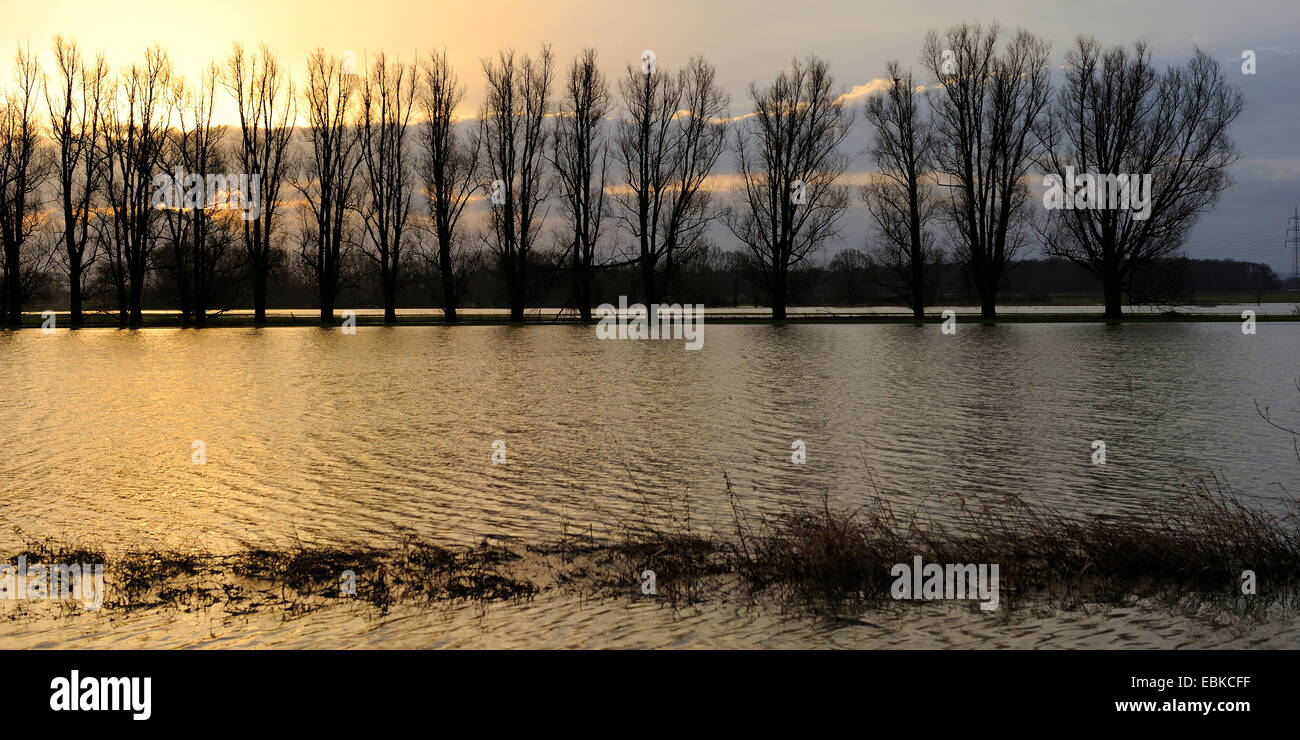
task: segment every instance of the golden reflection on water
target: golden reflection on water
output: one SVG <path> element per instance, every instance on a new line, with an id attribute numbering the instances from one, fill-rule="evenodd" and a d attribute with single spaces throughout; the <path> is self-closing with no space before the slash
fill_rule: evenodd
<path id="1" fill-rule="evenodd" d="M 1300 326 L 1273 323 L 1257 336 L 1243 337 L 1234 324 L 1128 325 L 1117 331 L 1091 324 L 963 326 L 956 336 L 942 336 L 934 326 L 859 325 L 709 326 L 703 351 L 685 352 L 679 342 L 596 341 L 589 326 L 360 327 L 354 335 L 312 328 L 88 330 L 0 333 L 0 479 L 4 518 L 31 536 L 73 537 L 110 548 L 149 543 L 223 551 L 240 545 L 391 538 L 408 529 L 433 540 L 468 543 L 489 537 L 515 543 L 548 541 L 568 527 L 613 525 L 640 515 L 647 503 L 687 499 L 697 524 L 724 523 L 729 516 L 721 475 L 729 474 L 747 507 L 767 513 L 827 493 L 834 503 L 859 507 L 872 501 L 867 464 L 885 495 L 904 505 L 943 510 L 956 496 L 1016 492 L 1072 510 L 1139 512 L 1155 497 L 1177 489 L 1179 471 L 1220 471 L 1240 494 L 1267 501 L 1300 472 L 1290 445 L 1255 415 L 1256 399 L 1283 416 L 1300 410 L 1293 383 Z M 1107 441 L 1108 465 L 1090 465 L 1090 442 Z M 790 464 L 791 441 L 806 442 L 807 464 Z M 492 441 L 507 442 L 507 465 L 491 464 Z M 194 441 L 204 443 L 206 464 L 192 464 Z"/>

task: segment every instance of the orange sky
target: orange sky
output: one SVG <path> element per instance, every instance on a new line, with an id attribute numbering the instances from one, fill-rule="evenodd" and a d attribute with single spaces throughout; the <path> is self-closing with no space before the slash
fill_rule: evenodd
<path id="1" fill-rule="evenodd" d="M 1224 3 L 1219 0 L 1178 0 L 1179 12 L 1169 3 L 1134 3 L 1128 0 L 951 0 L 901 3 L 891 0 L 437 0 L 220 0 L 188 3 L 171 0 L 0 0 L 0 82 L 9 85 L 15 45 L 29 41 L 35 51 L 47 49 L 56 33 L 76 39 L 86 54 L 102 48 L 114 67 L 140 60 L 146 47 L 157 41 L 170 51 L 178 72 L 194 80 L 210 59 L 224 59 L 236 39 L 251 48 L 266 41 L 299 79 L 309 50 L 318 45 L 335 54 L 352 49 L 361 63 L 366 53 L 382 49 L 407 61 L 434 48 L 445 48 L 469 90 L 462 113 L 473 113 L 481 97 L 480 59 L 508 46 L 531 54 L 544 41 L 552 43 L 560 71 L 585 46 L 596 47 L 604 73 L 615 79 L 627 63 L 638 62 L 643 49 L 654 49 L 661 67 L 674 68 L 692 54 L 703 54 L 717 66 L 719 84 L 732 96 L 732 115 L 744 114 L 748 84 L 772 79 L 793 58 L 815 53 L 829 60 L 839 86 L 864 92 L 892 57 L 915 67 L 925 31 L 963 21 L 1001 20 L 1005 28 L 1024 27 L 1051 41 L 1056 64 L 1077 33 L 1093 34 L 1105 43 L 1130 43 L 1141 36 L 1152 44 L 1158 60 L 1182 60 L 1196 45 L 1213 52 L 1235 69 L 1242 49 L 1260 50 L 1259 75 L 1234 77 L 1246 90 L 1248 105 L 1235 137 L 1247 157 L 1235 170 L 1240 183 L 1198 229 L 1191 252 L 1223 254 L 1242 224 L 1277 223 L 1281 229 L 1293 208 L 1300 149 L 1293 134 L 1300 67 L 1295 0 L 1252 0 L 1248 3 Z M 1251 252 L 1233 252 L 1244 258 L 1282 259 L 1279 236 Z M 218 121 L 233 123 L 232 102 L 219 95 Z M 855 142 L 855 157 L 866 142 Z"/>
<path id="2" fill-rule="evenodd" d="M 45 49 L 57 33 L 76 39 L 86 54 L 103 49 L 114 68 L 141 58 L 146 47 L 157 40 L 170 52 L 177 71 L 194 80 L 210 59 L 224 59 L 236 39 L 253 49 L 262 41 L 270 45 L 298 78 L 309 50 L 318 45 L 335 54 L 352 49 L 361 63 L 365 53 L 383 49 L 407 61 L 433 48 L 446 48 L 469 89 L 467 109 L 476 109 L 481 58 L 507 46 L 533 53 L 542 41 L 551 42 L 558 61 L 564 64 L 586 44 L 600 49 L 603 65 L 611 76 L 629 62 L 638 60 L 642 49 L 652 48 L 665 60 L 722 50 L 725 42 L 707 30 L 725 23 L 726 14 L 682 0 L 663 2 L 567 2 L 496 0 L 469 3 L 440 0 L 365 0 L 358 2 L 291 0 L 220 0 L 214 3 L 184 3 L 173 0 L 126 0 L 109 4 L 103 0 L 42 0 L 34 3 L 3 0 L 5 23 L 0 30 L 0 70 L 8 79 L 15 44 L 29 41 L 35 50 Z M 191 8 L 204 8 L 200 16 L 187 12 Z M 732 93 L 740 95 L 744 90 L 741 82 Z M 231 122 L 229 106 L 222 118 Z M 845 80 L 849 87 L 860 80 Z"/>

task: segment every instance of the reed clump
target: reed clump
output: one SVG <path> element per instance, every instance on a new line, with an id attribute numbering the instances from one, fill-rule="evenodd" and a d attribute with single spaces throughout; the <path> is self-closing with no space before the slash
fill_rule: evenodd
<path id="1" fill-rule="evenodd" d="M 1286 502 L 1284 513 L 1268 513 L 1244 503 L 1216 476 L 1186 477 L 1181 495 L 1157 501 L 1142 512 L 1116 516 L 1072 514 L 1010 494 L 993 500 L 957 499 L 954 517 L 900 513 L 877 491 L 872 505 L 850 510 L 833 508 L 825 496 L 818 507 L 805 506 L 753 522 L 735 502 L 731 536 L 719 543 L 731 565 L 753 589 L 778 588 L 815 602 L 889 600 L 893 566 L 920 557 L 928 564 L 999 564 L 1003 599 L 1030 596 L 1113 602 L 1170 593 L 1228 600 L 1255 597 L 1267 600 L 1291 597 L 1300 578 L 1300 511 L 1295 500 Z M 1243 572 L 1253 571 L 1255 595 L 1242 594 Z M 734 503 L 737 497 L 728 480 L 727 487 Z"/>
<path id="2" fill-rule="evenodd" d="M 455 549 L 441 547 L 409 536 L 387 547 L 356 544 L 309 545 L 298 541 L 283 547 L 252 546 L 229 554 L 142 548 L 113 553 L 100 548 L 66 544 L 55 538 L 34 539 L 17 530 L 26 542 L 5 560 L 15 565 L 22 556 L 27 564 L 90 563 L 103 564 L 103 609 L 129 611 L 166 607 L 183 611 L 221 607 L 230 615 L 243 615 L 273 607 L 295 616 L 346 600 L 370 605 L 383 613 L 399 601 L 461 601 L 484 602 L 531 598 L 539 590 L 532 582 L 509 573 L 509 565 L 520 557 L 506 548 L 487 545 Z M 80 612 L 81 608 L 71 600 L 51 599 L 59 613 Z M 22 598 L 19 611 L 30 611 L 36 602 Z"/>
<path id="3" fill-rule="evenodd" d="M 593 531 L 517 551 L 485 541 L 474 547 L 444 547 L 408 534 L 389 546 L 349 543 L 248 547 L 229 554 L 141 548 L 114 554 L 92 546 L 31 538 L 6 561 L 105 563 L 105 607 L 129 610 L 156 607 L 190 610 L 220 607 L 233 616 L 273 607 L 293 616 L 349 600 L 385 612 L 396 603 L 525 601 L 550 588 L 645 596 L 650 571 L 657 595 L 672 605 L 773 595 L 815 608 L 891 604 L 894 566 L 920 557 L 925 563 L 998 565 L 1001 603 L 1048 600 L 1063 605 L 1122 603 L 1153 596 L 1196 605 L 1211 603 L 1249 609 L 1279 601 L 1293 605 L 1300 575 L 1300 512 L 1292 499 L 1272 513 L 1244 503 L 1216 476 L 1186 478 L 1183 493 L 1125 515 L 1088 515 L 1066 512 L 1013 495 L 987 499 L 957 499 L 946 516 L 899 511 L 875 488 L 872 502 L 854 509 L 834 508 L 826 495 L 814 505 L 801 504 L 772 515 L 750 514 L 724 475 L 732 516 L 723 528 L 698 526 L 679 502 L 649 504 L 643 514 L 598 538 Z M 1243 593 L 1245 571 L 1254 572 L 1254 594 Z"/>

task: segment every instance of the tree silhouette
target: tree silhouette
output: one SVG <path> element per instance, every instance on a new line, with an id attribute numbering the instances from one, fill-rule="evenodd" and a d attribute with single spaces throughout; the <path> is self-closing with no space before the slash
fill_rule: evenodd
<path id="1" fill-rule="evenodd" d="M 420 140 L 424 153 L 422 176 L 432 229 L 437 245 L 436 252 L 424 255 L 438 270 L 441 283 L 441 300 L 445 322 L 455 322 L 466 269 L 477 265 L 473 255 L 465 255 L 461 247 L 462 240 L 458 228 L 461 216 L 477 188 L 476 177 L 480 145 L 479 136 L 462 137 L 458 131 L 454 113 L 466 94 L 457 74 L 451 66 L 445 52 L 432 52 L 423 63 L 423 83 L 420 89 L 420 103 L 424 117 Z"/>
<path id="2" fill-rule="evenodd" d="M 611 110 L 608 84 L 597 66 L 595 50 L 587 49 L 570 66 L 565 95 L 556 118 L 552 162 L 562 185 L 562 204 L 572 230 L 572 240 L 568 248 L 573 279 L 573 298 L 583 321 L 592 320 L 592 281 L 595 267 L 596 249 L 606 208 L 606 186 L 609 157 L 609 143 L 604 120 Z"/>
<path id="3" fill-rule="evenodd" d="M 636 242 L 642 299 L 647 304 L 658 303 L 669 288 L 676 272 L 707 246 L 704 230 L 719 215 L 704 184 L 726 147 L 727 109 L 730 101 L 716 84 L 716 70 L 698 56 L 674 75 L 653 65 L 637 66 L 629 65 L 619 87 L 625 113 L 618 126 L 616 154 L 621 166 L 624 187 L 612 194 L 617 219 Z"/>
<path id="4" fill-rule="evenodd" d="M 282 201 L 281 192 L 292 165 L 289 147 L 293 138 L 296 107 L 294 86 L 268 46 L 262 45 L 256 55 L 247 53 L 237 42 L 227 60 L 223 81 L 235 101 L 239 114 L 239 142 L 234 156 L 245 174 L 258 177 L 260 183 L 256 217 L 243 222 L 243 244 L 252 291 L 254 322 L 259 323 L 266 321 L 267 285 L 275 252 L 274 241 Z"/>
<path id="5" fill-rule="evenodd" d="M 366 235 L 363 251 L 379 268 L 386 324 L 396 322 L 396 302 L 404 243 L 411 213 L 414 187 L 410 167 L 407 131 L 414 108 L 418 68 L 390 61 L 382 52 L 369 70 L 362 87 L 359 118 L 360 148 L 365 186 L 359 207 Z"/>
<path id="6" fill-rule="evenodd" d="M 869 152 L 879 172 L 878 178 L 862 186 L 862 197 L 883 241 L 872 256 L 881 263 L 883 281 L 911 308 L 914 318 L 923 319 L 931 274 L 942 255 L 927 227 L 935 213 L 933 173 L 935 139 L 932 127 L 922 108 L 922 95 L 918 92 L 911 73 L 902 71 L 896 60 L 887 64 L 889 87 L 884 94 L 870 98 L 865 105 L 866 118 L 875 132 Z"/>
<path id="7" fill-rule="evenodd" d="M 796 60 L 767 87 L 751 86 L 750 93 L 754 106 L 753 113 L 737 130 L 737 167 L 740 177 L 736 207 L 727 217 L 728 228 L 748 247 L 757 276 L 766 290 L 774 319 L 785 319 L 791 271 L 805 264 L 818 246 L 837 232 L 839 220 L 848 206 L 848 191 L 837 182 L 847 167 L 848 159 L 839 147 L 848 134 L 852 119 L 824 60 L 812 57 L 802 62 Z"/>
<path id="8" fill-rule="evenodd" d="M 526 55 L 517 60 L 514 51 L 501 52 L 495 62 L 484 60 L 483 65 L 488 87 L 487 96 L 479 117 L 490 210 L 491 237 L 489 244 L 496 258 L 496 266 L 506 283 L 511 321 L 523 321 L 527 297 L 528 263 L 544 218 L 542 209 L 550 195 L 552 184 L 545 171 L 546 121 L 550 106 L 550 88 L 553 77 L 553 59 L 549 46 L 544 45 L 537 60 Z"/>
<path id="9" fill-rule="evenodd" d="M 1008 265 L 1026 243 L 1027 205 L 1030 196 L 1026 180 L 1039 148 L 1035 130 L 1041 123 L 1051 88 L 1047 65 L 1049 45 L 1025 31 L 1018 32 L 1000 55 L 997 50 L 1000 30 L 996 23 L 986 30 L 979 25 L 963 24 L 948 29 L 942 37 L 935 31 L 928 32 L 923 51 L 923 63 L 940 85 L 934 97 L 934 125 L 938 141 L 936 162 L 941 184 L 948 194 L 942 210 L 952 232 L 958 258 L 962 260 L 973 278 L 984 320 L 996 318 L 996 300 Z"/>
<path id="10" fill-rule="evenodd" d="M 1211 206 L 1231 183 L 1227 168 L 1240 158 L 1229 136 L 1229 128 L 1245 107 L 1241 90 L 1227 83 L 1217 61 L 1198 49 L 1188 62 L 1160 73 L 1151 65 L 1149 46 L 1139 40 L 1131 51 L 1119 46 L 1106 50 L 1094 39 L 1080 36 L 1066 57 L 1065 84 L 1059 91 L 1044 130 L 1041 168 L 1064 181 L 1067 166 L 1075 172 L 1101 175 L 1151 175 L 1149 212 L 1144 217 L 1129 208 L 1081 208 L 1052 210 L 1041 232 L 1047 254 L 1066 258 L 1086 269 L 1102 282 L 1106 318 L 1121 318 L 1123 293 L 1137 273 L 1161 265 L 1181 248 L 1200 213 Z M 1110 206 L 1111 193 L 1097 192 Z M 1137 183 L 1129 181 L 1128 190 L 1137 190 Z M 1071 191 L 1076 183 L 1062 183 Z"/>
<path id="11" fill-rule="evenodd" d="M 316 285 L 321 323 L 333 322 L 346 247 L 354 244 L 348 222 L 348 211 L 356 207 L 355 182 L 361 159 L 358 155 L 358 129 L 349 119 L 354 105 L 354 95 L 359 83 L 355 75 L 344 70 L 341 60 L 317 48 L 309 56 L 307 66 L 308 78 L 304 93 L 310 156 L 299 168 L 299 176 L 295 186 L 303 196 L 304 205 L 300 213 L 299 255 L 310 270 Z"/>

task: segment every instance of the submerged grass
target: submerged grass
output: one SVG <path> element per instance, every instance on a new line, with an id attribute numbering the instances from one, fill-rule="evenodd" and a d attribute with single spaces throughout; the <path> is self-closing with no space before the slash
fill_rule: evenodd
<path id="1" fill-rule="evenodd" d="M 444 547 L 407 535 L 390 545 L 292 543 L 282 547 L 248 547 L 232 554 L 137 549 L 116 555 L 91 546 L 31 539 L 2 563 L 24 555 L 29 563 L 105 563 L 105 609 L 175 608 L 187 611 L 217 607 L 234 616 L 278 608 L 289 618 L 345 601 L 367 605 L 383 615 L 396 603 L 525 601 L 550 588 L 641 596 L 644 571 L 654 571 L 657 596 L 674 605 L 768 595 L 822 612 L 891 604 L 892 567 L 918 556 L 930 564 L 998 564 L 1003 605 L 1050 603 L 1064 608 L 1127 603 L 1150 596 L 1193 609 L 1209 604 L 1245 612 L 1281 601 L 1291 608 L 1300 576 L 1300 515 L 1294 500 L 1282 514 L 1266 513 L 1244 504 L 1215 476 L 1186 478 L 1183 494 L 1149 507 L 1142 516 L 1081 516 L 1009 496 L 988 500 L 958 499 L 950 517 L 900 512 L 876 489 L 872 504 L 851 510 L 834 508 L 827 497 L 771 515 L 750 514 L 724 475 L 733 515 L 724 529 L 699 527 L 685 502 L 647 502 L 643 514 L 598 538 L 592 529 L 518 552 L 502 546 Z M 1256 595 L 1242 595 L 1242 573 L 1249 569 L 1257 575 Z"/>
<path id="2" fill-rule="evenodd" d="M 878 493 L 872 506 L 853 510 L 833 510 L 824 498 L 819 509 L 804 508 L 750 525 L 739 512 L 734 518 L 735 533 L 728 545 L 734 566 L 754 588 L 781 587 L 806 600 L 826 603 L 883 601 L 890 598 L 891 568 L 919 556 L 928 564 L 999 564 L 1002 601 L 1048 597 L 1068 606 L 1087 602 L 1120 603 L 1151 596 L 1189 596 L 1222 604 L 1245 599 L 1290 600 L 1300 579 L 1300 521 L 1295 500 L 1284 515 L 1265 513 L 1244 504 L 1216 476 L 1186 478 L 1184 494 L 1153 505 L 1144 516 L 1079 516 L 1009 495 L 995 500 L 959 500 L 955 519 L 899 513 Z M 1242 575 L 1247 569 L 1256 573 L 1255 596 L 1242 595 Z"/>
<path id="3" fill-rule="evenodd" d="M 1086 515 L 1069 513 L 1013 495 L 982 499 L 957 498 L 948 516 L 898 511 L 870 480 L 875 495 L 869 505 L 854 509 L 834 508 L 826 495 L 816 504 L 802 503 L 772 515 L 749 512 L 725 475 L 732 516 L 726 526 L 708 528 L 693 524 L 686 501 L 662 501 L 623 521 L 608 538 L 566 537 L 549 547 L 533 549 L 558 561 L 558 583 L 591 591 L 639 594 L 645 571 L 653 571 L 657 595 L 673 606 L 740 596 L 769 595 L 800 607 L 836 612 L 892 604 L 893 566 L 921 557 L 925 563 L 999 565 L 1000 602 L 1009 607 L 1025 603 L 1071 609 L 1093 605 L 1126 605 L 1148 598 L 1184 608 L 1251 612 L 1278 603 L 1293 609 L 1300 580 L 1300 502 L 1288 499 L 1283 513 L 1263 512 L 1243 502 L 1216 476 L 1185 477 L 1182 494 L 1156 501 L 1140 515 Z M 1243 571 L 1255 573 L 1254 594 L 1242 594 Z"/>
<path id="4" fill-rule="evenodd" d="M 509 550 L 484 543 L 474 548 L 447 549 L 407 536 L 389 547 L 356 544 L 310 545 L 297 541 L 285 547 L 249 547 L 231 554 L 139 548 L 113 554 L 98 548 L 67 545 L 53 538 L 33 539 L 15 527 L 26 544 L 2 562 L 15 562 L 21 555 L 30 564 L 103 564 L 104 581 L 103 609 L 129 611 L 163 607 L 187 611 L 220 607 L 230 615 L 244 615 L 275 608 L 293 617 L 347 600 L 368 605 L 385 614 L 398 601 L 463 601 L 482 602 L 531 598 L 538 590 L 531 582 L 510 575 L 505 565 L 520 557 Z M 76 600 L 54 601 L 60 614 L 83 610 Z M 23 617 L 37 602 L 19 600 L 10 618 Z"/>

